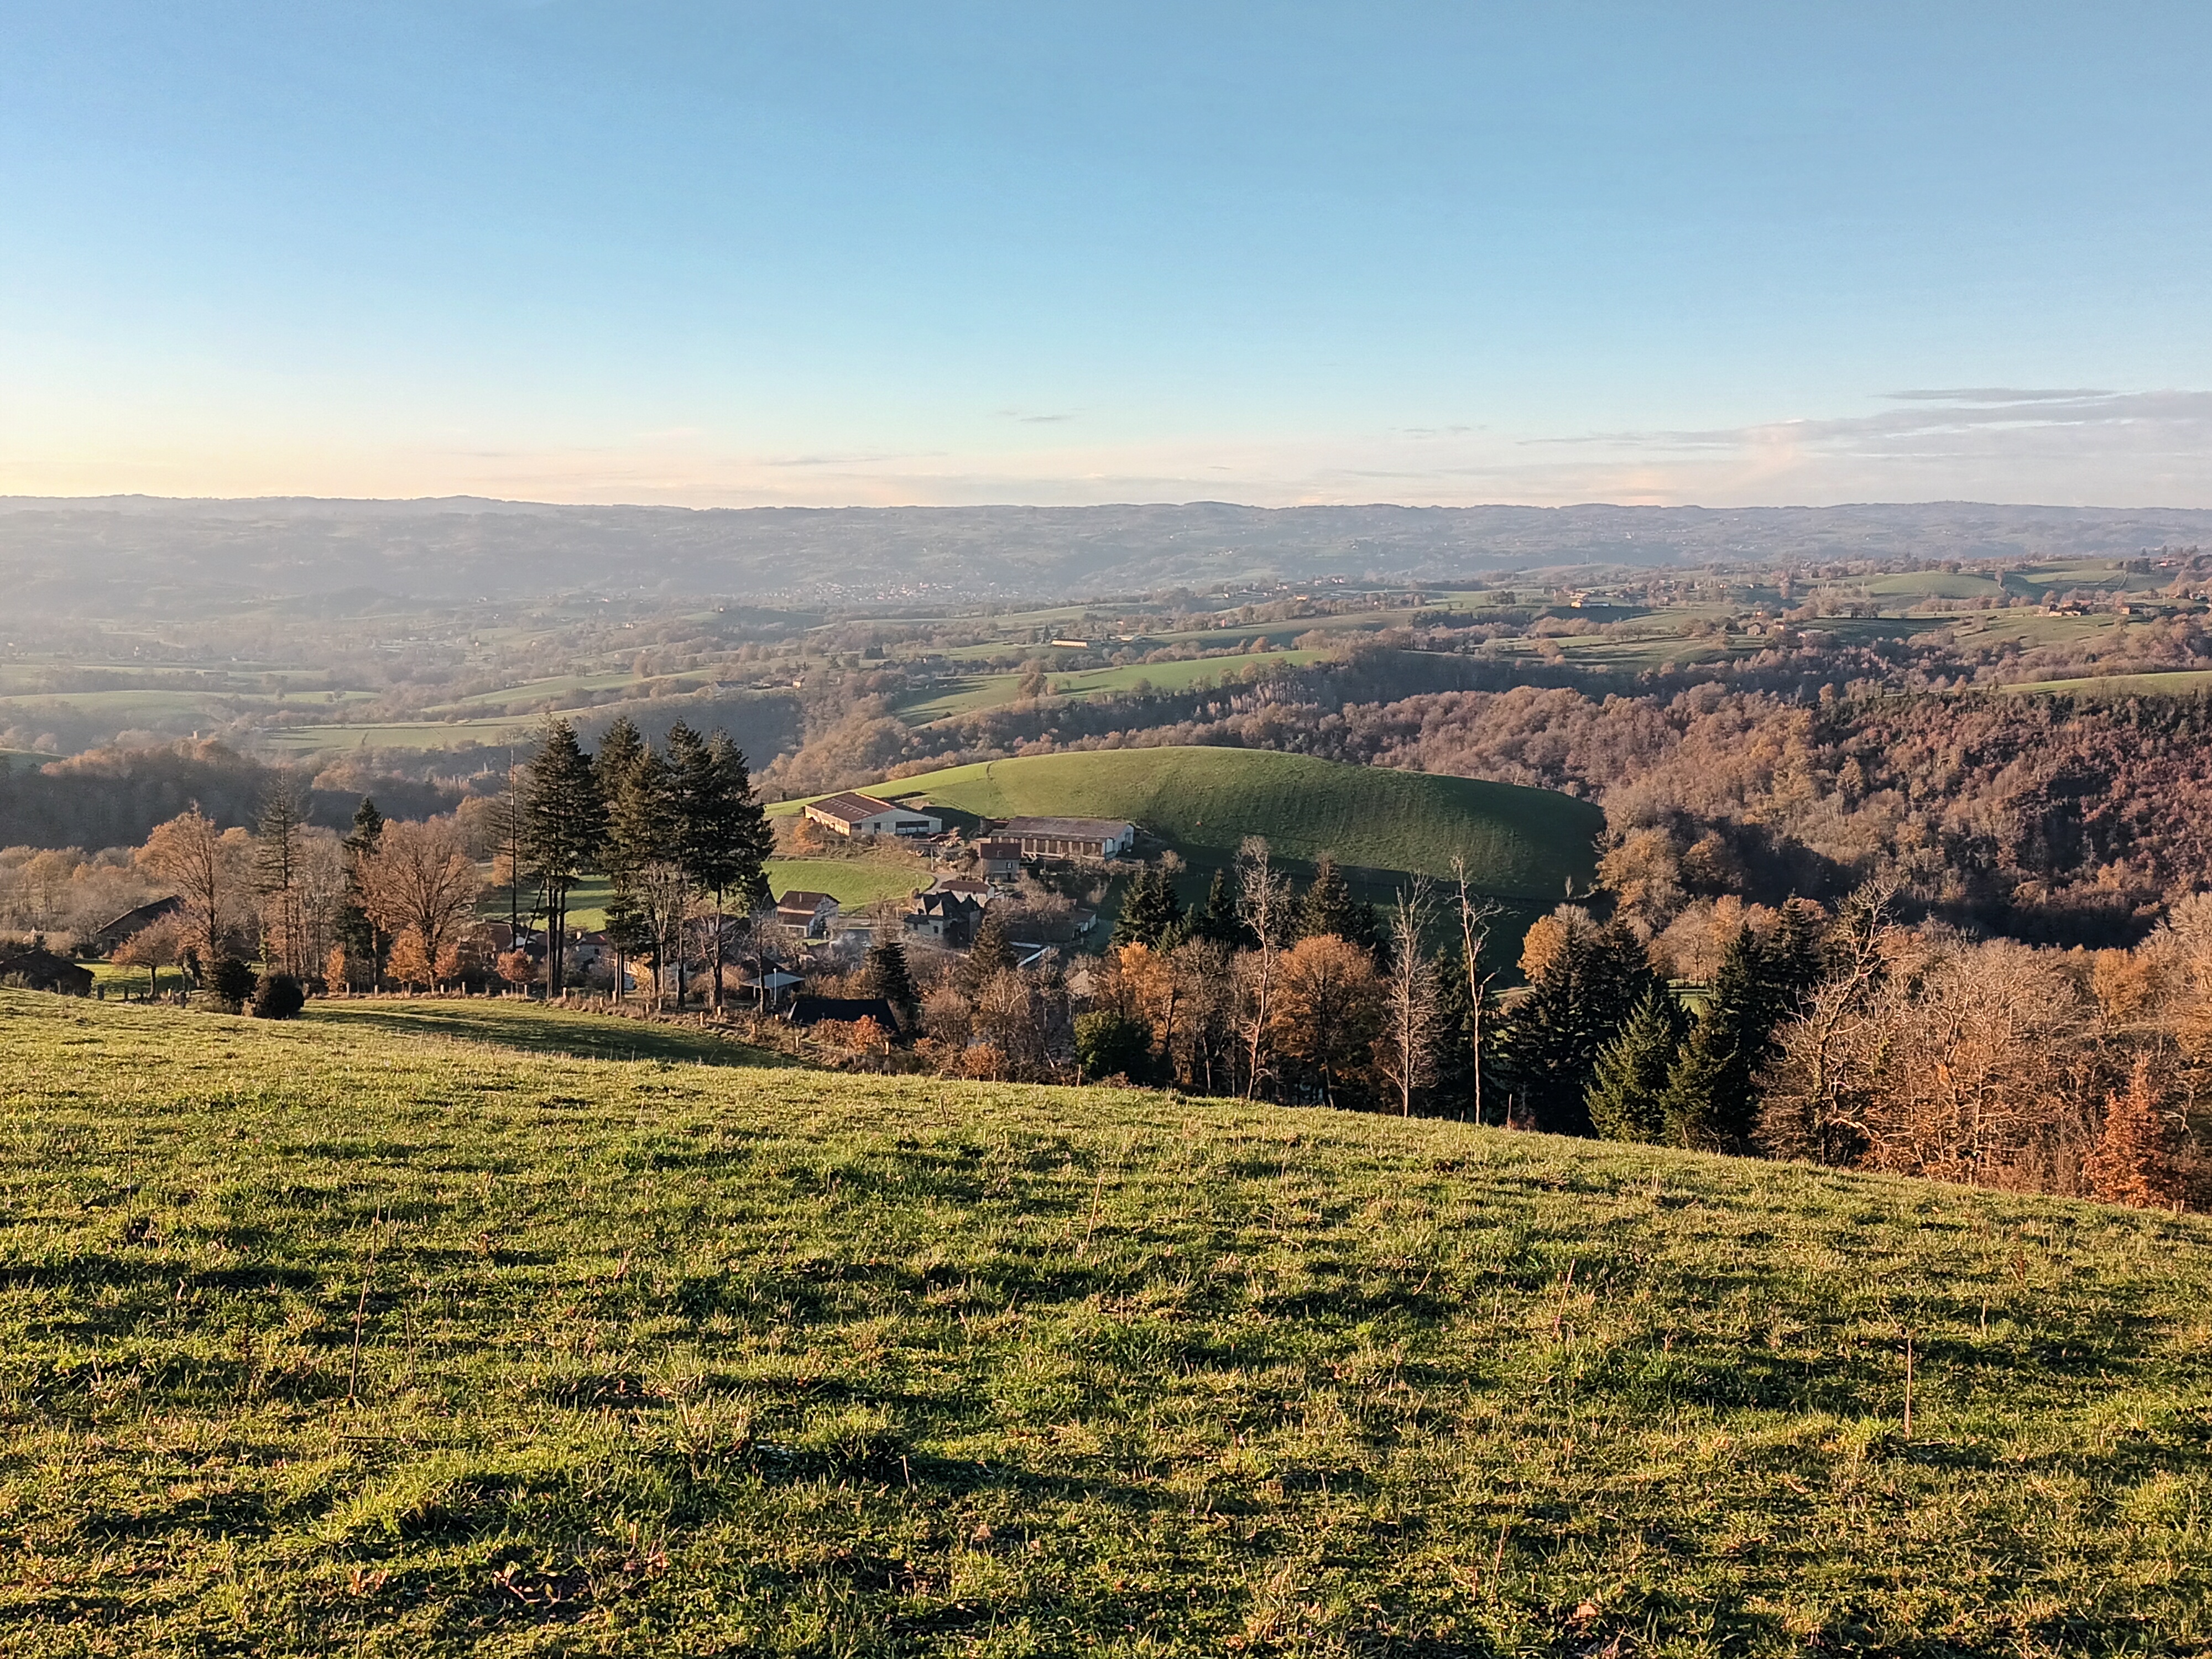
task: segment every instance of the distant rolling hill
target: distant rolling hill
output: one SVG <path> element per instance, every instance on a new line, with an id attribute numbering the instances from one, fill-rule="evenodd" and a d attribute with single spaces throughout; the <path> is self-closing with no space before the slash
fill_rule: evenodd
<path id="1" fill-rule="evenodd" d="M 1422 507 L 1376 504 L 1261 508 L 1226 503 L 730 509 L 555 505 L 460 498 L 416 501 L 0 498 L 0 577 L 17 616 L 191 615 L 287 599 L 343 613 L 374 606 L 377 594 L 481 602 L 549 593 L 692 595 L 801 603 L 1091 597 L 1178 586 L 1328 579 L 1439 581 L 1489 570 L 1839 557 L 2021 560 L 2135 556 L 2148 547 L 2202 544 L 2212 536 L 2212 513 L 2187 509 L 2116 509 L 1940 503 L 1738 508 L 1604 505 Z"/>
<path id="2" fill-rule="evenodd" d="M 1269 751 L 1218 747 L 1164 747 L 1054 754 L 966 765 L 872 787 L 872 792 L 901 800 L 918 799 L 976 817 L 1056 815 L 1127 818 L 1178 851 L 1202 872 L 1227 862 L 1247 835 L 1263 835 L 1279 858 L 1306 866 L 1326 852 L 1348 868 L 1373 899 L 1414 874 L 1449 878 L 1455 855 L 1462 856 L 1481 890 L 1526 909 L 1547 908 L 1560 897 L 1570 878 L 1584 886 L 1592 879 L 1602 814 L 1594 805 L 1556 793 L 1506 784 L 1346 764 Z"/>

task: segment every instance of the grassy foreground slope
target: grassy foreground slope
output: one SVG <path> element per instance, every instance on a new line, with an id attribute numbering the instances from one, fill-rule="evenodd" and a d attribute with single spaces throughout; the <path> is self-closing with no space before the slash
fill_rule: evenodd
<path id="1" fill-rule="evenodd" d="M 567 1057 L 380 1029 L 373 1013 L 282 1026 L 0 993 L 0 1645 L 12 1655 L 283 1653 L 1337 1654 L 2202 1653 L 2212 1639 L 2205 1516 L 2212 1508 L 2212 1237 L 2174 1218 L 1423 1122 L 1082 1091 Z M 1903 1426 L 1905 1331 L 1915 1358 L 1913 1426 Z"/>
<path id="2" fill-rule="evenodd" d="M 1463 854 L 1480 885 L 1501 896 L 1556 901 L 1570 875 L 1585 884 L 1591 878 L 1602 814 L 1594 805 L 1549 791 L 1498 783 L 1346 764 L 1266 750 L 1195 746 L 1082 751 L 975 763 L 908 777 L 876 788 L 893 799 L 917 798 L 978 816 L 1054 815 L 1121 817 L 1134 821 L 1204 864 L 1224 861 L 1247 834 L 1264 835 L 1279 856 L 1301 863 L 1330 852 L 1342 863 L 1380 872 L 1447 875 L 1455 854 Z"/>

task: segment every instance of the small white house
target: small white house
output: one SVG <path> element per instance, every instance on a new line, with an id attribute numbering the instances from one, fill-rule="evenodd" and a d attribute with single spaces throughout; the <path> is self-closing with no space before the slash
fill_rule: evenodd
<path id="1" fill-rule="evenodd" d="M 859 836 L 929 836 L 941 831 L 941 820 L 933 815 L 855 792 L 845 792 L 808 805 L 805 809 L 805 817 L 835 833 L 849 837 Z"/>

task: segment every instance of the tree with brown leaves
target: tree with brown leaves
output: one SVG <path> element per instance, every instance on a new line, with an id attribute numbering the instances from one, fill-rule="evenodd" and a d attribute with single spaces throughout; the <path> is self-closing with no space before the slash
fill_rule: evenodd
<path id="1" fill-rule="evenodd" d="M 481 883 L 459 823 L 449 815 L 417 823 L 395 822 L 386 823 L 374 849 L 359 860 L 358 876 L 365 908 L 380 927 L 394 935 L 412 928 L 428 967 L 457 942 L 473 913 Z M 394 965 L 390 971 L 404 983 L 428 982 L 428 974 L 410 981 Z"/>

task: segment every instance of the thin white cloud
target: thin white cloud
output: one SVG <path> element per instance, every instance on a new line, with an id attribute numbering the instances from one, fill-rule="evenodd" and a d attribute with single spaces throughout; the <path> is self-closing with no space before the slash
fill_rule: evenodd
<path id="1" fill-rule="evenodd" d="M 1633 430 L 1522 440 L 1527 446 L 1599 446 L 1662 452 L 1730 451 L 1783 441 L 1800 444 L 1900 453 L 1931 440 L 1948 444 L 1950 435 L 1989 428 L 2077 433 L 2099 428 L 2126 428 L 2149 443 L 2197 444 L 2212 427 L 2212 392 L 2167 390 L 2133 393 L 2099 392 L 2039 394 L 2008 402 L 1960 402 L 1844 417 L 1791 419 L 1733 428 L 1674 430 Z"/>
<path id="2" fill-rule="evenodd" d="M 2093 388 L 2029 389 L 2011 388 L 1960 388 L 1953 389 L 1918 389 L 1893 392 L 1883 395 L 1891 400 L 2000 404 L 2063 401 L 2115 395 L 2108 389 Z"/>

